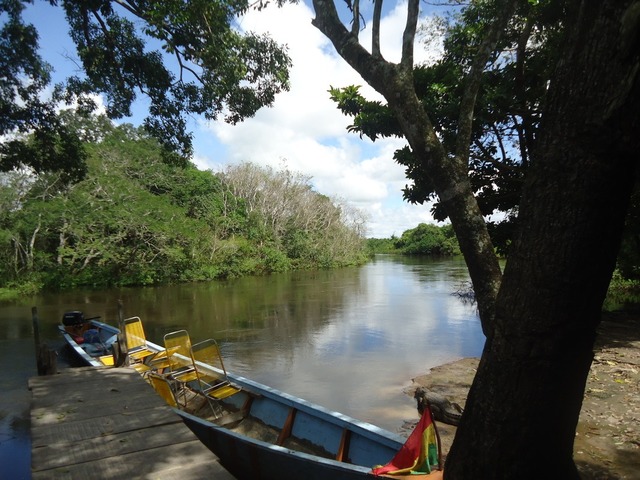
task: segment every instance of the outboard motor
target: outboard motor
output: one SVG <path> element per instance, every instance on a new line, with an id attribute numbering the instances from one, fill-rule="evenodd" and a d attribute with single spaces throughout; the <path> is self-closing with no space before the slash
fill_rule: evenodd
<path id="1" fill-rule="evenodd" d="M 84 314 L 80 311 L 70 311 L 64 313 L 63 316 L 62 322 L 65 327 L 69 326 L 70 327 L 76 327 L 80 326 L 85 323 Z"/>

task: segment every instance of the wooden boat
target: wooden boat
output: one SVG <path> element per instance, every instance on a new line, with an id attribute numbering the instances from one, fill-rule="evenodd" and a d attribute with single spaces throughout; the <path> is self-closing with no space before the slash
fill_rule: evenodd
<path id="1" fill-rule="evenodd" d="M 307 480 L 324 479 L 370 479 L 374 477 L 371 472 L 372 467 L 390 461 L 402 446 L 405 439 L 372 425 L 329 410 L 245 378 L 229 374 L 229 380 L 241 388 L 240 392 L 222 401 L 226 414 L 211 420 L 201 418 L 183 411 L 179 412 L 185 422 L 202 442 L 219 457 L 223 465 L 238 479 L 267 479 L 298 478 Z"/>
<path id="2" fill-rule="evenodd" d="M 191 401 L 183 406 L 176 403 L 173 390 L 160 388 L 150 382 L 169 404 L 180 407 L 174 409 L 195 434 L 220 460 L 224 467 L 238 479 L 264 480 L 288 478 L 310 480 L 337 480 L 374 479 L 372 468 L 389 462 L 403 446 L 405 438 L 370 424 L 330 410 L 248 379 L 225 371 L 212 365 L 197 362 L 196 368 L 203 375 L 225 377 L 235 388 L 233 393 L 222 399 L 215 399 L 216 407 L 213 415 L 195 388 L 191 398 L 199 398 L 200 402 Z M 77 338 L 61 325 L 62 333 L 69 344 L 88 365 L 103 366 L 104 361 L 84 344 L 76 344 Z M 116 328 L 92 319 L 87 330 L 98 330 L 105 345 L 119 332 Z M 442 472 L 438 471 L 431 474 L 411 475 L 413 479 L 441 479 Z M 161 352 L 164 348 L 147 341 L 148 350 Z M 162 379 L 171 384 L 171 376 L 151 375 L 155 380 Z"/>

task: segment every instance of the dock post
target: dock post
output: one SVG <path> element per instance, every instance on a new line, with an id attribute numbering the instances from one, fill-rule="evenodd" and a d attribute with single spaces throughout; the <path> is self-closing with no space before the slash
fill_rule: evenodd
<path id="1" fill-rule="evenodd" d="M 114 356 L 114 366 L 117 367 L 128 365 L 128 352 L 126 334 L 124 319 L 123 305 L 121 300 L 118 300 L 118 324 L 119 332 L 117 336 L 117 342 L 115 342 L 113 346 Z"/>
<path id="2" fill-rule="evenodd" d="M 39 321 L 37 310 L 37 307 L 32 307 L 32 320 L 34 336 L 37 369 L 38 375 L 53 375 L 57 373 L 57 352 L 54 350 L 50 350 L 46 344 L 40 342 Z"/>

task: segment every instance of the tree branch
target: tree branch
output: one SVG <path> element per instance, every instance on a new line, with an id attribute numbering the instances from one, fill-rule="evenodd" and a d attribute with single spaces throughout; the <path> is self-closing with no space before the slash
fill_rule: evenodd
<path id="1" fill-rule="evenodd" d="M 351 32 L 357 39 L 358 35 L 359 37 L 360 23 L 359 0 L 353 0 L 352 9 L 353 16 Z"/>
<path id="2" fill-rule="evenodd" d="M 522 164 L 524 166 L 528 165 L 529 157 L 529 145 L 533 146 L 533 141 L 529 143 L 526 133 L 527 129 L 524 124 L 519 123 L 517 118 L 514 114 L 511 118 L 514 125 L 516 133 L 518 137 L 518 142 Z M 524 118 L 522 117 L 524 122 Z"/>
<path id="3" fill-rule="evenodd" d="M 466 163 L 468 159 L 472 133 L 473 119 L 477 96 L 485 68 L 493 53 L 502 33 L 515 10 L 518 0 L 496 0 L 496 6 L 497 16 L 480 42 L 477 52 L 472 61 L 470 70 L 465 80 L 465 84 L 460 104 L 460 108 L 456 144 L 456 157 L 458 161 Z"/>
<path id="4" fill-rule="evenodd" d="M 503 162 L 506 161 L 507 157 L 506 151 L 502 140 L 502 136 L 500 132 L 495 124 L 494 124 L 490 126 L 493 131 L 499 146 Z"/>
<path id="5" fill-rule="evenodd" d="M 372 55 L 378 58 L 382 58 L 380 47 L 380 27 L 381 13 L 383 0 L 375 0 L 374 5 L 373 19 L 372 30 Z"/>
<path id="6" fill-rule="evenodd" d="M 147 19 L 139 9 L 136 5 L 130 2 L 119 0 L 112 0 L 114 3 L 119 5 L 129 12 L 137 17 L 142 19 L 147 20 Z"/>
<path id="7" fill-rule="evenodd" d="M 183 72 L 186 71 L 192 74 L 199 82 L 204 84 L 204 82 L 200 75 L 193 69 L 184 64 L 185 51 L 178 48 L 172 41 L 174 34 L 170 26 L 164 23 L 161 25 L 155 25 L 156 27 L 165 32 L 167 36 L 164 40 L 171 49 L 173 50 L 180 69 L 180 81 L 183 81 Z M 150 17 L 133 2 L 121 0 L 112 0 L 133 15 L 145 21 L 151 25 L 154 25 Z M 212 29 L 205 14 L 202 17 L 211 37 L 213 38 Z"/>
<path id="8" fill-rule="evenodd" d="M 528 164 L 528 152 L 534 148 L 534 143 L 532 113 L 532 109 L 527 108 L 527 101 L 525 77 L 525 64 L 527 53 L 527 45 L 533 29 L 533 18 L 527 15 L 526 24 L 519 38 L 516 53 L 516 75 L 515 79 L 517 88 L 519 92 L 521 100 L 520 110 L 521 110 L 522 125 L 520 126 L 514 117 L 514 124 L 518 126 L 517 129 L 520 143 L 521 155 L 523 165 Z"/>
<path id="9" fill-rule="evenodd" d="M 183 71 L 187 71 L 193 75 L 200 83 L 205 84 L 205 82 L 197 72 L 193 69 L 183 63 L 183 54 L 176 48 L 174 48 L 175 55 L 179 65 L 180 71 L 180 82 L 184 81 L 183 80 Z"/>
<path id="10" fill-rule="evenodd" d="M 407 8 L 407 19 L 403 35 L 402 52 L 401 67 L 406 71 L 412 71 L 413 67 L 413 59 L 415 35 L 416 31 L 419 12 L 419 0 L 409 0 Z"/>
<path id="11" fill-rule="evenodd" d="M 374 88 L 384 95 L 389 90 L 389 86 L 385 84 L 384 78 L 392 71 L 397 69 L 394 65 L 386 61 L 380 56 L 375 57 L 360 44 L 357 37 L 351 34 L 345 27 L 340 20 L 333 0 L 312 0 L 316 16 L 312 21 L 313 25 L 321 31 L 333 44 L 338 54 Z"/>

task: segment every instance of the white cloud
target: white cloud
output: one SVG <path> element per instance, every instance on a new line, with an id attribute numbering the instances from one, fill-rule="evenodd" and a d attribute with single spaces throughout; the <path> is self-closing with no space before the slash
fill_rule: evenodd
<path id="1" fill-rule="evenodd" d="M 255 117 L 235 126 L 217 122 L 199 126 L 195 136 L 196 164 L 201 168 L 223 169 L 224 165 L 246 161 L 279 169 L 284 165 L 291 170 L 311 176 L 315 189 L 321 193 L 338 198 L 364 211 L 370 219 L 368 227 L 370 236 L 387 237 L 394 233 L 398 235 L 421 222 L 432 221 L 427 207 L 415 207 L 402 202 L 402 189 L 408 182 L 404 175 L 404 169 L 392 160 L 394 150 L 404 145 L 404 141 L 397 139 L 384 139 L 374 142 L 346 132 L 351 119 L 341 114 L 329 97 L 328 90 L 330 86 L 362 85 L 361 91 L 369 98 L 380 98 L 345 61 L 336 54 L 332 45 L 311 23 L 314 14 L 303 2 L 281 8 L 269 8 L 261 12 L 251 12 L 239 21 L 239 28 L 256 32 L 268 32 L 278 41 L 288 45 L 293 64 L 291 72 L 291 90 L 279 95 L 273 107 L 260 110 Z M 389 61 L 399 61 L 406 3 L 402 3 L 389 11 L 381 24 L 382 40 L 393 39 L 382 46 L 383 53 Z M 371 33 L 365 30 L 360 35 L 364 44 Z M 213 158 L 207 152 L 215 152 L 220 156 Z"/>
<path id="2" fill-rule="evenodd" d="M 380 205 L 373 205 L 369 211 L 371 216 L 368 226 L 369 232 L 368 236 L 378 238 L 388 238 L 394 235 L 398 237 L 407 229 L 414 228 L 420 223 L 433 223 L 434 221 L 430 212 L 431 205 L 415 205 L 404 202 L 396 204 L 392 207 L 387 207 Z"/>

